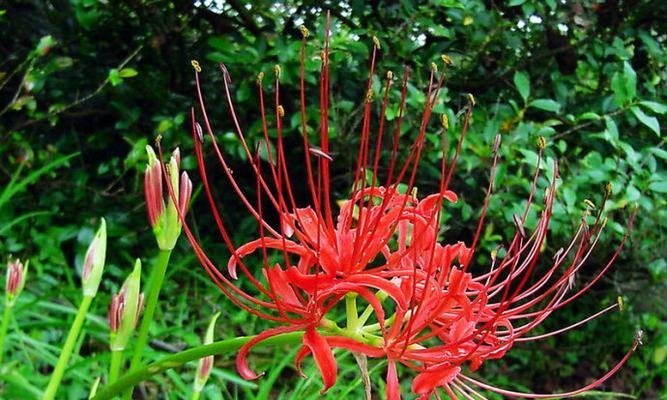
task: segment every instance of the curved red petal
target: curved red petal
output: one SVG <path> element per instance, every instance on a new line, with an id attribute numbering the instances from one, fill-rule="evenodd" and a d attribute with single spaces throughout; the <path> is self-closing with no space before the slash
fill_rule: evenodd
<path id="1" fill-rule="evenodd" d="M 331 348 L 325 338 L 318 333 L 312 326 L 306 330 L 303 340 L 304 345 L 307 346 L 312 353 L 323 380 L 324 388 L 320 393 L 323 394 L 331 387 L 334 385 L 337 378 L 337 366 Z"/>
<path id="2" fill-rule="evenodd" d="M 247 361 L 247 357 L 250 350 L 254 345 L 271 337 L 284 333 L 292 332 L 300 330 L 304 328 L 304 325 L 293 325 L 291 326 L 284 326 L 268 329 L 254 337 L 240 348 L 236 359 L 237 371 L 244 379 L 253 380 L 260 377 L 265 373 L 257 374 L 249 368 Z"/>

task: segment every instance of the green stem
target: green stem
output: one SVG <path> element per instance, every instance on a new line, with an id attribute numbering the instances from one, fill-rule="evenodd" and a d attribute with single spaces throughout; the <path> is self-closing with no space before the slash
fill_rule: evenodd
<path id="1" fill-rule="evenodd" d="M 198 390 L 193 390 L 191 395 L 190 400 L 199 400 L 201 392 Z"/>
<path id="2" fill-rule="evenodd" d="M 353 330 L 357 329 L 358 325 L 358 315 L 356 299 L 357 295 L 356 293 L 348 293 L 345 297 L 346 305 L 347 329 Z"/>
<path id="3" fill-rule="evenodd" d="M 129 371 L 134 372 L 140 368 L 144 349 L 148 341 L 149 328 L 152 322 L 161 289 L 164 279 L 172 250 L 160 250 L 157 261 L 150 274 L 148 284 L 148 292 L 146 304 L 132 358 Z M 124 399 L 130 399 L 132 394 L 132 388 L 129 388 L 128 392 L 123 395 Z"/>
<path id="4" fill-rule="evenodd" d="M 64 345 L 61 351 L 58 361 L 52 374 L 49 383 L 45 392 L 43 400 L 50 400 L 54 398 L 58 389 L 59 385 L 64 373 L 83 324 L 87 312 L 93 299 L 93 296 L 84 296 L 77 313 L 74 321 L 72 324 Z"/>
<path id="5" fill-rule="evenodd" d="M 119 378 L 116 382 L 101 389 L 93 399 L 98 400 L 112 399 L 141 382 L 150 378 L 153 376 L 166 370 L 178 367 L 188 362 L 200 359 L 200 358 L 213 355 L 218 355 L 235 351 L 253 338 L 254 336 L 240 337 L 215 342 L 211 344 L 198 346 L 184 351 L 167 356 L 155 362 L 127 374 Z M 304 332 L 292 332 L 274 336 L 258 343 L 257 346 L 267 345 L 274 345 L 295 344 L 300 342 Z"/>
<path id="6" fill-rule="evenodd" d="M 109 374 L 108 379 L 108 384 L 114 383 L 118 378 L 122 364 L 123 356 L 123 350 L 116 350 L 111 352 L 111 357 Z"/>
<path id="7" fill-rule="evenodd" d="M 0 328 L 0 364 L 1 366 L 4 354 L 4 343 L 9 324 L 9 320 L 10 320 L 13 306 L 6 305 L 3 313 L 3 317 Z"/>

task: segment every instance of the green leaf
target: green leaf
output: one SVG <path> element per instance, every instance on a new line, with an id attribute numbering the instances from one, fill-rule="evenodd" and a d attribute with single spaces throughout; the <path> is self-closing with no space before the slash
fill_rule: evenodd
<path id="1" fill-rule="evenodd" d="M 630 100 L 634 99 L 636 95 L 637 77 L 636 73 L 630 64 L 626 61 L 624 64 L 623 74 L 625 90 L 628 99 Z"/>
<path id="2" fill-rule="evenodd" d="M 119 71 L 119 76 L 123 78 L 129 78 L 138 75 L 138 73 L 135 69 L 131 68 L 124 68 Z"/>
<path id="3" fill-rule="evenodd" d="M 637 77 L 635 72 L 632 67 L 628 62 L 624 62 L 623 73 L 617 72 L 612 76 L 611 87 L 616 99 L 616 104 L 621 105 L 635 98 L 636 94 Z"/>
<path id="4" fill-rule="evenodd" d="M 659 181 L 655 181 L 650 184 L 648 188 L 652 191 L 660 193 L 667 193 L 667 180 L 661 180 Z"/>
<path id="5" fill-rule="evenodd" d="M 508 4 L 510 7 L 517 6 L 521 5 L 527 1 L 528 0 L 510 0 Z"/>
<path id="6" fill-rule="evenodd" d="M 667 151 L 657 147 L 654 147 L 649 150 L 654 154 L 654 155 L 662 159 L 667 161 Z"/>
<path id="7" fill-rule="evenodd" d="M 108 76 L 109 82 L 110 82 L 112 86 L 116 86 L 122 83 L 122 78 L 119 73 L 118 69 L 113 69 L 109 70 Z"/>
<path id="8" fill-rule="evenodd" d="M 617 141 L 619 137 L 618 127 L 617 126 L 615 122 L 611 117 L 607 116 L 604 117 L 605 123 L 606 131 L 609 135 L 609 137 L 614 140 L 612 141 Z"/>
<path id="9" fill-rule="evenodd" d="M 632 113 L 638 118 L 640 122 L 655 132 L 659 136 L 661 135 L 660 128 L 658 120 L 654 117 L 646 115 L 639 107 L 633 106 L 631 109 Z"/>
<path id="10" fill-rule="evenodd" d="M 530 92 L 530 83 L 528 75 L 525 73 L 520 71 L 516 71 L 513 79 L 516 87 L 524 101 L 525 104 L 529 96 Z"/>
<path id="11" fill-rule="evenodd" d="M 549 99 L 538 99 L 530 102 L 529 106 L 547 111 L 554 112 L 559 112 L 561 107 L 559 103 L 553 100 Z"/>
<path id="12" fill-rule="evenodd" d="M 660 103 L 652 101 L 640 101 L 639 104 L 649 109 L 655 113 L 659 114 L 663 114 L 667 112 L 667 105 Z"/>

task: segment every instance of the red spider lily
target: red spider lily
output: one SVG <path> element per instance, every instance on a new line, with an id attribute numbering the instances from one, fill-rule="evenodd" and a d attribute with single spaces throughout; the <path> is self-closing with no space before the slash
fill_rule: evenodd
<path id="1" fill-rule="evenodd" d="M 555 198 L 558 170 L 555 166 L 542 205 L 533 206 L 540 168 L 538 163 L 524 213 L 514 217 L 517 231 L 500 258 L 494 251 L 489 272 L 476 276 L 467 270 L 476 249 L 492 192 L 500 137 L 494 142 L 491 175 L 481 216 L 471 243 L 440 244 L 440 218 L 445 202 L 454 203 L 458 197 L 448 189 L 476 101 L 471 95 L 463 112 L 461 133 L 448 161 L 447 120 L 443 115 L 440 128 L 442 155 L 437 193 L 418 198 L 415 182 L 427 131 L 432 128 L 432 113 L 445 79 L 444 71 L 452 61 L 443 55 L 443 73 L 433 63 L 418 132 L 405 160 L 399 162 L 398 151 L 410 71 L 405 69 L 396 125 L 392 133 L 385 133 L 385 115 L 395 74 L 387 72 L 376 132 L 371 133 L 371 114 L 374 95 L 371 84 L 380 43 L 375 37 L 351 198 L 340 203 L 340 211 L 335 219 L 331 204 L 329 128 L 329 18 L 322 57 L 319 84 L 319 143 L 311 143 L 306 122 L 304 64 L 308 30 L 301 27 L 300 110 L 306 181 L 311 206 L 298 208 L 285 154 L 282 125 L 285 112 L 280 102 L 280 66 L 275 67 L 274 91 L 275 155 L 271 152 L 262 73 L 257 77 L 259 109 L 268 163 L 264 166 L 259 159 L 259 147 L 252 151 L 236 115 L 230 92 L 231 77 L 224 65 L 220 65 L 230 117 L 255 176 L 256 198 L 250 198 L 236 181 L 209 122 L 199 80 L 200 65 L 193 60 L 201 124 L 192 108 L 192 129 L 201 180 L 218 229 L 231 254 L 225 274 L 211 261 L 187 225 L 183 227 L 204 269 L 226 295 L 247 312 L 281 324 L 257 335 L 238 351 L 237 364 L 239 373 L 248 380 L 259 377 L 247 364 L 247 354 L 255 344 L 281 333 L 304 330 L 303 344 L 296 357 L 297 369 L 305 356 L 312 354 L 324 381 L 324 392 L 336 383 L 337 369 L 332 347 L 388 359 L 387 398 L 400 398 L 397 362 L 416 372 L 412 391 L 427 399 L 441 387 L 450 397 L 483 398 L 472 385 L 514 396 L 539 397 L 551 396 L 504 391 L 462 374 L 463 368 L 475 371 L 485 360 L 501 358 L 516 342 L 536 340 L 566 331 L 617 307 L 607 308 L 571 326 L 538 336 L 526 336 L 552 313 L 581 296 L 611 267 L 627 238 L 634 216 L 633 212 L 627 232 L 609 263 L 586 285 L 575 292 L 572 281 L 598 241 L 606 221 L 602 216 L 603 203 L 590 227 L 585 217 L 568 245 L 556 255 L 545 272 L 536 273 L 536 265 L 547 233 Z M 259 238 L 237 247 L 233 244 L 212 193 L 202 146 L 208 140 L 230 186 L 259 225 Z M 379 176 L 382 143 L 386 135 L 393 140 L 385 179 Z M 625 362 L 636 346 L 636 342 L 624 357 L 607 375 L 581 389 L 552 397 L 576 394 L 601 384 Z M 331 318 L 333 308 L 345 304 L 347 324 L 343 329 Z M 234 283 L 240 273 L 256 288 L 255 294 L 242 290 Z M 247 256 L 261 256 L 263 278 L 257 278 Z M 541 209 L 536 226 L 530 231 L 525 225 L 531 208 Z M 264 217 L 267 206 L 280 217 L 278 227 L 271 226 Z M 356 311 L 359 296 L 368 305 L 362 313 Z M 544 139 L 538 139 L 539 159 L 543 156 Z"/>

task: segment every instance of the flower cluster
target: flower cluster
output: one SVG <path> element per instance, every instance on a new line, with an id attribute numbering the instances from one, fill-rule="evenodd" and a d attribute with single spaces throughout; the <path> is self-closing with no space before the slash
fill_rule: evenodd
<path id="1" fill-rule="evenodd" d="M 474 256 L 493 189 L 500 137 L 493 143 L 493 161 L 484 203 L 472 242 L 442 242 L 441 213 L 458 198 L 449 186 L 476 100 L 470 95 L 461 114 L 460 134 L 451 151 L 447 138 L 450 121 L 443 115 L 436 129 L 430 121 L 451 60 L 443 55 L 441 73 L 433 63 L 416 137 L 402 163 L 398 157 L 404 116 L 409 69 L 405 68 L 398 115 L 392 133 L 384 124 L 394 77 L 393 71 L 386 74 L 376 133 L 370 128 L 374 96 L 372 85 L 380 43 L 375 37 L 363 111 L 363 119 L 351 197 L 339 202 L 340 210 L 336 217 L 331 202 L 330 166 L 333 161 L 329 146 L 329 19 L 321 59 L 318 142 L 311 143 L 312 133 L 306 123 L 304 63 L 309 30 L 302 28 L 300 83 L 302 140 L 310 206 L 298 206 L 286 158 L 282 124 L 286 112 L 280 102 L 280 66 L 275 66 L 273 124 L 268 121 L 262 73 L 257 78 L 260 116 L 264 138 L 254 151 L 243 133 L 231 100 L 229 73 L 222 64 L 223 83 L 232 121 L 255 176 L 255 199 L 235 179 L 209 121 L 199 81 L 200 65 L 193 61 L 199 107 L 192 110 L 192 128 L 202 185 L 221 236 L 231 254 L 224 274 L 209 257 L 186 224 L 184 230 L 205 270 L 225 294 L 243 309 L 280 325 L 262 332 L 240 349 L 236 363 L 240 375 L 250 380 L 259 377 L 248 365 L 248 354 L 253 345 L 284 332 L 304 331 L 302 346 L 296 357 L 297 369 L 305 357 L 312 354 L 327 390 L 336 383 L 337 369 L 332 348 L 341 348 L 388 361 L 386 389 L 389 400 L 401 398 L 397 364 L 415 371 L 411 389 L 424 399 L 442 390 L 454 399 L 479 397 L 476 386 L 506 395 L 543 398 L 551 396 L 512 392 L 488 385 L 464 372 L 477 370 L 487 360 L 502 358 L 516 342 L 537 340 L 567 331 L 620 306 L 615 304 L 573 325 L 548 333 L 530 336 L 530 332 L 553 313 L 581 296 L 612 266 L 628 236 L 634 218 L 611 260 L 588 283 L 577 289 L 574 278 L 589 257 L 607 222 L 602 212 L 609 190 L 595 215 L 585 215 L 568 244 L 549 260 L 547 269 L 537 267 L 546 238 L 554 204 L 558 171 L 555 165 L 543 196 L 537 190 L 545 139 L 537 138 L 538 161 L 524 213 L 513 216 L 517 231 L 504 247 L 493 252 L 486 272 L 473 274 L 469 267 Z M 232 189 L 258 223 L 259 238 L 239 246 L 233 244 L 211 190 L 203 149 L 208 141 Z M 415 184 L 427 130 L 433 130 L 441 136 L 440 178 L 435 193 L 420 196 Z M 555 396 L 573 395 L 601 384 L 628 359 L 637 344 L 604 376 L 581 389 Z M 388 165 L 380 174 L 383 141 L 392 140 Z M 241 275 L 257 288 L 254 292 L 241 290 L 235 282 Z M 536 224 L 529 230 L 526 221 L 533 209 L 539 210 Z M 277 226 L 270 225 L 265 218 L 268 209 L 280 218 Z M 269 162 L 260 162 L 259 152 L 265 150 Z M 268 145 L 275 136 L 275 154 Z M 345 321 L 335 320 L 344 311 Z M 255 273 L 261 265 L 262 279 Z"/>

